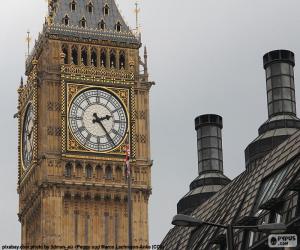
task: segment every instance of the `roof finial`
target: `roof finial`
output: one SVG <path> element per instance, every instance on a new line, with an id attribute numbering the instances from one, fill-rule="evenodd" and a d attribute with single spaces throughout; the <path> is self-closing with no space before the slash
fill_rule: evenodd
<path id="1" fill-rule="evenodd" d="M 27 58 L 29 56 L 30 50 L 30 45 L 31 39 L 30 32 L 28 29 L 27 34 L 26 40 L 27 44 Z"/>
<path id="2" fill-rule="evenodd" d="M 23 77 L 21 76 L 20 84 L 20 88 L 23 88 Z"/>
<path id="3" fill-rule="evenodd" d="M 138 3 L 138 1 L 136 1 L 135 6 L 135 10 L 134 10 L 136 14 L 136 30 L 137 36 L 140 32 L 139 17 L 140 9 Z"/>

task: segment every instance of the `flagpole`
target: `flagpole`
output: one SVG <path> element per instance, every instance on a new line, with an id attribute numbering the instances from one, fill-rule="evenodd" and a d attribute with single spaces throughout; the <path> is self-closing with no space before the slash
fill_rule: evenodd
<path id="1" fill-rule="evenodd" d="M 128 194 L 127 203 L 128 215 L 128 248 L 131 249 L 132 249 L 133 244 L 132 241 L 132 201 L 131 195 L 132 197 L 132 186 L 131 188 L 132 182 L 131 174 L 130 157 L 130 145 L 128 140 L 126 147 L 125 146 L 126 156 L 125 162 L 126 166 L 126 171 L 128 186 Z"/>
<path id="2" fill-rule="evenodd" d="M 130 170 L 128 177 L 128 241 L 129 248 L 130 250 L 133 245 L 132 242 L 132 202 L 131 195 L 132 197 L 131 190 L 131 172 Z"/>

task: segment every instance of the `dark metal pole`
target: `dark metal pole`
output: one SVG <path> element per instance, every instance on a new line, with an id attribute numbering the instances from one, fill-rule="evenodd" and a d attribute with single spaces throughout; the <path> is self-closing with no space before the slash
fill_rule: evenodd
<path id="1" fill-rule="evenodd" d="M 227 250 L 234 250 L 233 245 L 234 247 L 233 240 L 233 227 L 232 225 L 228 225 L 227 228 Z"/>
<path id="2" fill-rule="evenodd" d="M 132 243 L 132 208 L 131 191 L 131 169 L 128 173 L 128 249 L 132 249 L 133 244 Z"/>

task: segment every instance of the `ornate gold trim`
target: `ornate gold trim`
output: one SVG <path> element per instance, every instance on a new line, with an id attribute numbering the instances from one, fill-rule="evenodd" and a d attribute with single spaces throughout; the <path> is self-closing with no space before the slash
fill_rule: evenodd
<path id="1" fill-rule="evenodd" d="M 133 87 L 126 88 L 122 87 L 100 86 L 92 84 L 66 83 L 64 79 L 62 82 L 62 95 L 63 93 L 62 101 L 64 102 L 62 105 L 63 110 L 62 111 L 62 144 L 63 152 L 66 156 L 73 152 L 95 154 L 103 154 L 107 155 L 111 159 L 116 159 L 110 157 L 125 156 L 125 143 L 128 138 L 132 137 L 132 118 L 133 118 L 131 109 L 132 109 L 131 99 L 134 98 L 134 94 L 132 97 Z M 89 89 L 102 89 L 116 96 L 124 107 L 127 117 L 128 122 L 127 129 L 127 135 L 123 138 L 121 143 L 115 148 L 111 150 L 101 152 L 88 149 L 85 148 L 77 142 L 73 134 L 69 129 L 69 122 L 67 118 L 68 116 L 70 106 L 76 96 L 80 93 Z M 101 159 L 106 158 L 106 156 L 99 156 Z"/>

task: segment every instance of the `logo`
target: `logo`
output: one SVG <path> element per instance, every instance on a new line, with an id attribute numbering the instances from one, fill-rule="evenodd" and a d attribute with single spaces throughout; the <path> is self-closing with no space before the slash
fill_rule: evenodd
<path id="1" fill-rule="evenodd" d="M 297 235 L 295 234 L 270 234 L 268 238 L 268 245 L 270 248 L 285 247 L 297 247 Z"/>

